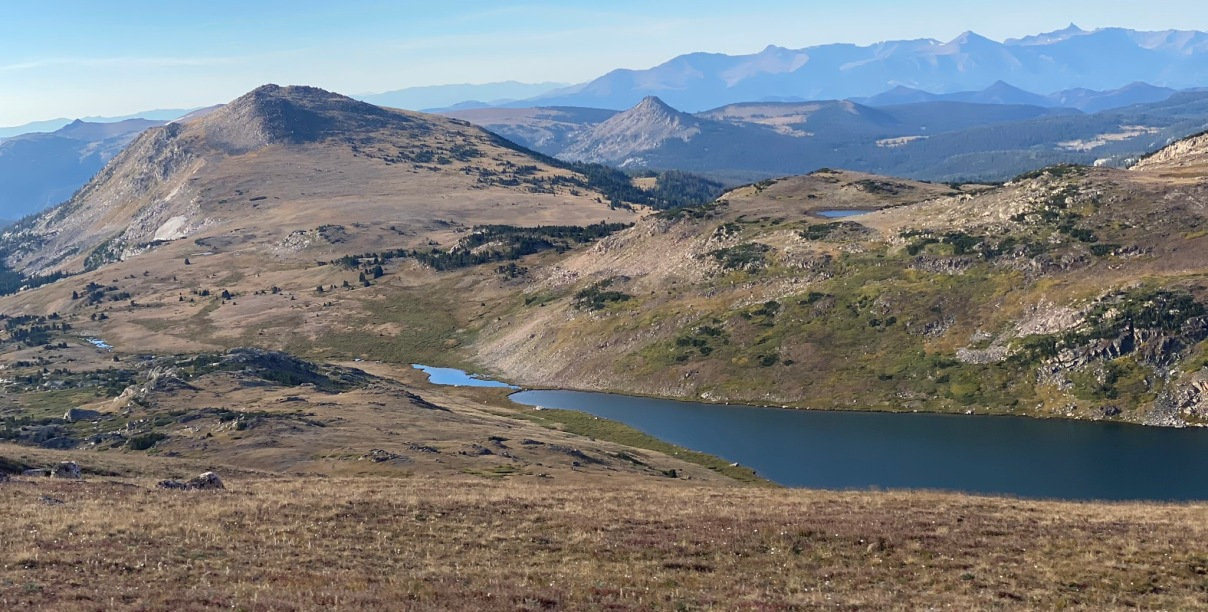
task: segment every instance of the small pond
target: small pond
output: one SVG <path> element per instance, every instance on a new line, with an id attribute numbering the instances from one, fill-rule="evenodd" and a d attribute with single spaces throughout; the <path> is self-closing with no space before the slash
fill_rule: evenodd
<path id="1" fill-rule="evenodd" d="M 458 369 L 436 367 L 419 364 L 411 364 L 413 368 L 420 370 L 427 374 L 431 383 L 440 385 L 480 387 L 496 387 L 514 389 L 520 388 L 503 382 L 485 379 Z"/>
<path id="2" fill-rule="evenodd" d="M 825 210 L 816 212 L 817 215 L 826 218 L 841 218 L 862 215 L 871 212 L 867 210 Z"/>

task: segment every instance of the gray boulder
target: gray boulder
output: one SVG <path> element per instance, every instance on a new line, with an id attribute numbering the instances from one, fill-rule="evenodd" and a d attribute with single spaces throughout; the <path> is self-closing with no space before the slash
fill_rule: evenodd
<path id="1" fill-rule="evenodd" d="M 50 476 L 53 478 L 76 479 L 81 478 L 82 474 L 80 466 L 75 461 L 63 461 L 55 465 L 51 470 Z"/>
<path id="2" fill-rule="evenodd" d="M 223 489 L 225 488 L 220 478 L 213 472 L 206 472 L 186 481 L 168 480 L 161 481 L 157 485 L 158 488 L 179 490 L 192 490 Z"/>
<path id="3" fill-rule="evenodd" d="M 194 478 L 189 480 L 186 484 L 191 488 L 196 489 L 224 489 L 224 484 L 215 472 L 205 472 Z"/>
<path id="4" fill-rule="evenodd" d="M 94 420 L 100 417 L 101 413 L 97 411 L 78 408 L 70 408 L 64 413 L 63 420 L 68 423 L 82 421 L 89 421 Z"/>

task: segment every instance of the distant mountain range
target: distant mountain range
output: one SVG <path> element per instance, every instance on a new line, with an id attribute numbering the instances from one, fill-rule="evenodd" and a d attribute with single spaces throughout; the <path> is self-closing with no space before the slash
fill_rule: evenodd
<path id="1" fill-rule="evenodd" d="M 354 98 L 377 105 L 412 110 L 420 110 L 455 107 L 460 108 L 477 108 L 500 105 L 537 96 L 556 89 L 565 87 L 569 84 L 552 82 L 536 83 L 522 83 L 515 81 L 506 81 L 486 84 L 460 84 L 413 87 L 379 93 L 362 94 Z"/>
<path id="2" fill-rule="evenodd" d="M 17 126 L 5 127 L 0 127 L 0 140 L 24 134 L 53 132 L 76 121 L 82 121 L 86 123 L 117 123 L 132 119 L 140 119 L 158 121 L 173 121 L 197 109 L 156 109 L 123 116 L 110 117 L 106 116 L 91 116 L 75 119 L 61 118 L 32 122 Z"/>
<path id="3" fill-rule="evenodd" d="M 129 119 L 121 121 L 104 123 L 77 120 L 53 132 L 24 134 L 0 141 L 0 219 L 14 220 L 66 200 L 139 134 L 150 127 L 162 125 L 164 121 L 144 119 Z"/>
<path id="4" fill-rule="evenodd" d="M 1175 89 L 1160 87 L 1141 82 L 1135 82 L 1113 90 L 1099 91 L 1083 88 L 1067 89 L 1044 96 L 1023 90 L 1003 81 L 998 81 L 981 90 L 938 94 L 900 85 L 875 96 L 851 99 L 869 106 L 885 106 L 925 102 L 946 101 L 986 104 L 1028 105 L 1046 107 L 1072 108 L 1086 112 L 1095 112 L 1138 104 L 1164 101 L 1176 93 Z"/>
<path id="5" fill-rule="evenodd" d="M 681 112 L 657 97 L 647 97 L 627 111 L 565 107 L 525 109 L 480 109 L 449 112 L 450 116 L 473 122 L 535 150 L 567 160 L 603 163 L 630 169 L 679 170 L 700 173 L 732 184 L 812 171 L 822 167 L 836 167 L 929 180 L 1001 180 L 1044 165 L 1066 163 L 1119 165 L 1180 138 L 1208 128 L 1208 91 L 1179 92 L 1162 100 L 1092 113 L 1051 106 L 999 103 L 1026 98 L 1025 93 L 1000 83 L 983 92 L 928 97 L 924 101 L 873 106 L 846 100 L 799 102 L 748 102 L 732 104 L 693 114 Z M 1128 98 L 1127 92 L 1082 96 L 1081 101 L 1090 107 Z M 1128 90 L 1144 95 L 1154 94 L 1154 88 L 1134 87 Z M 897 99 L 914 99 L 900 90 Z M 878 102 L 895 102 L 888 95 Z"/>
<path id="6" fill-rule="evenodd" d="M 831 44 L 795 49 L 772 46 L 750 56 L 698 52 L 680 56 L 645 70 L 616 69 L 594 80 L 509 104 L 513 106 L 571 106 L 616 109 L 630 108 L 646 96 L 657 96 L 675 108 L 695 112 L 743 101 L 797 101 L 871 97 L 896 87 L 944 94 L 982 90 L 1001 80 L 1030 92 L 1061 92 L 1078 89 L 1113 91 L 1139 81 L 1163 88 L 1184 89 L 1208 85 L 1208 34 L 1196 31 L 1169 31 L 1149 32 L 1112 28 L 1085 31 L 1073 25 L 1063 30 L 998 42 L 969 31 L 948 42 L 926 39 L 890 41 L 869 45 Z"/>

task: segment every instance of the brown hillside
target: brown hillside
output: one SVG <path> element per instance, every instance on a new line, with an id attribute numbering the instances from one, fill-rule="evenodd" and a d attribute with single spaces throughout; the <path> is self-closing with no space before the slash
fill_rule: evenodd
<path id="1" fill-rule="evenodd" d="M 573 173 L 549 166 L 481 129 L 448 118 L 376 107 L 315 88 L 265 85 L 212 112 L 145 132 L 67 203 L 22 229 L 8 260 L 11 267 L 31 273 L 71 271 L 129 257 L 168 241 L 207 239 L 256 245 L 263 252 L 284 243 L 293 231 L 308 231 L 326 225 L 356 226 L 346 240 L 366 250 L 386 242 L 398 247 L 450 239 L 452 222 L 466 227 L 479 223 L 578 224 L 634 218 L 633 213 L 601 206 L 597 192 L 553 182 L 554 177 L 571 178 Z"/>

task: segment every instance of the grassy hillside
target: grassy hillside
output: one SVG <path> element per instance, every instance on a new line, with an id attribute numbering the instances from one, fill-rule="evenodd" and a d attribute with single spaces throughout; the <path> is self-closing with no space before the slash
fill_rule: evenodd
<path id="1" fill-rule="evenodd" d="M 0 553 L 0 604 L 11 609 L 200 609 L 223 608 L 268 609 L 356 608 L 370 610 L 696 609 L 907 608 L 1008 609 L 1191 609 L 1203 606 L 1208 558 L 1187 544 L 1205 538 L 1206 506 L 1074 504 L 1004 500 L 921 493 L 847 493 L 600 484 L 577 486 L 456 479 L 230 478 L 226 491 L 155 491 L 150 481 L 90 477 L 86 483 L 0 482 L 0 508 L 9 519 L 9 537 Z"/>
<path id="2" fill-rule="evenodd" d="M 1056 167 L 993 189 L 970 186 L 967 193 L 940 186 L 830 171 L 738 189 L 710 207 L 656 215 L 586 251 L 533 274 L 525 295 L 501 321 L 485 324 L 475 345 L 483 363 L 520 382 L 693 398 L 819 408 L 983 412 L 1119 419 L 1157 424 L 1200 423 L 1206 414 L 1200 399 L 1208 324 L 1204 302 L 1208 265 L 1200 245 L 1205 217 L 1197 201 L 1200 186 L 1174 183 L 1150 173 Z M 818 215 L 827 208 L 879 208 L 876 212 L 837 221 Z M 579 297 L 605 287 L 615 297 L 586 309 Z"/>

